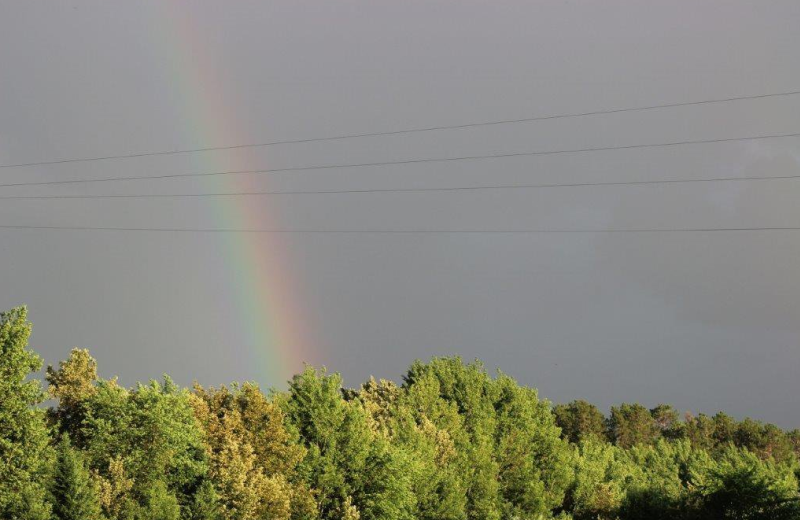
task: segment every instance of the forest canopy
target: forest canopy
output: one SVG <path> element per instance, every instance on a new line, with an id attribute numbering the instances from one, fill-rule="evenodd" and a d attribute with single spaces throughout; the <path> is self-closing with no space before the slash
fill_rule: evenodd
<path id="1" fill-rule="evenodd" d="M 682 415 L 669 404 L 650 408 L 634 403 L 622 403 L 605 414 L 584 400 L 555 406 L 505 374 L 490 375 L 479 361 L 464 363 L 458 356 L 413 362 L 400 382 L 370 379 L 357 388 L 344 388 L 340 375 L 310 366 L 292 378 L 286 391 L 264 391 L 250 381 L 215 387 L 180 388 L 169 377 L 128 388 L 99 375 L 96 363 L 87 350 L 74 349 L 66 360 L 47 368 L 44 386 L 35 377 L 43 360 L 27 346 L 31 328 L 24 306 L 0 314 L 0 518 L 14 520 L 353 520 L 672 519 L 800 519 L 800 433 L 749 419 L 739 421 L 723 413 Z"/>

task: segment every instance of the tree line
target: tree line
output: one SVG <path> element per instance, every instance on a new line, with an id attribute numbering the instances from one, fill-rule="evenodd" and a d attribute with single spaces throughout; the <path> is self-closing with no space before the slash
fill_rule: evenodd
<path id="1" fill-rule="evenodd" d="M 168 378 L 128 388 L 98 375 L 96 362 L 86 350 L 74 349 L 66 360 L 46 370 L 46 388 L 32 375 L 43 367 L 40 357 L 27 347 L 31 328 L 24 306 L 0 315 L 0 518 L 12 520 L 406 520 L 619 519 L 800 519 L 800 495 L 798 491 L 800 434 L 748 419 L 737 421 L 724 413 L 681 417 L 673 407 L 662 405 L 649 409 L 634 403 L 613 407 L 607 417 L 585 400 L 554 406 L 505 374 L 490 375 L 479 362 L 466 363 L 455 357 L 413 362 L 399 384 L 371 379 L 356 389 L 343 388 L 340 375 L 309 367 L 292 378 L 286 391 L 263 392 L 253 382 L 214 387 L 180 388 Z M 55 401 L 48 409 L 42 405 L 47 398 Z"/>

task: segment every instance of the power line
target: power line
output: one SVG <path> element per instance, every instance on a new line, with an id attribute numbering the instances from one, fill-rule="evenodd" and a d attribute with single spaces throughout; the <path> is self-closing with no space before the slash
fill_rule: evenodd
<path id="1" fill-rule="evenodd" d="M 27 186 L 85 183 L 193 177 L 222 176 L 240 174 L 256 174 L 334 169 L 349 168 L 376 167 L 413 164 L 455 162 L 473 160 L 487 160 L 505 158 L 581 153 L 680 146 L 687 145 L 749 141 L 800 136 L 800 132 L 792 133 L 714 139 L 694 140 L 601 147 L 524 152 L 439 158 L 415 159 L 391 161 L 295 167 L 267 169 L 221 171 L 217 172 L 173 174 L 135 177 L 124 176 L 88 179 L 10 183 L 0 184 L 0 187 Z"/>
<path id="2" fill-rule="evenodd" d="M 398 135 L 446 130 L 461 129 L 549 120 L 574 118 L 679 107 L 721 103 L 745 100 L 750 100 L 797 95 L 800 91 L 783 92 L 723 98 L 642 106 L 559 114 L 546 116 L 535 116 L 523 118 L 476 122 L 454 125 L 445 125 L 353 134 L 346 134 L 311 138 L 254 143 L 184 149 L 165 150 L 82 158 L 75 158 L 0 165 L 0 168 L 10 168 L 111 160 L 183 154 L 212 151 L 218 151 L 292 144 L 296 144 L 373 137 Z"/>
<path id="3" fill-rule="evenodd" d="M 642 228 L 620 229 L 534 229 L 500 230 L 434 229 L 366 229 L 357 230 L 347 229 L 336 229 L 330 230 L 320 229 L 228 229 L 206 228 L 163 228 L 88 226 L 49 226 L 27 225 L 0 225 L 0 229 L 21 230 L 62 230 L 85 231 L 140 232 L 219 233 L 253 233 L 276 234 L 610 234 L 633 233 L 695 233 L 718 232 L 750 232 L 773 231 L 800 231 L 800 227 L 747 227 L 725 228 Z"/>
<path id="4" fill-rule="evenodd" d="M 625 186 L 671 184 L 725 182 L 736 181 L 782 180 L 800 179 L 800 175 L 782 176 L 736 177 L 723 177 L 699 179 L 677 179 L 634 181 L 618 181 L 596 182 L 540 184 L 506 185 L 491 185 L 444 187 L 422 188 L 390 188 L 331 190 L 295 191 L 259 191 L 237 192 L 197 193 L 143 194 L 109 194 L 87 195 L 24 195 L 0 196 L 0 200 L 94 199 L 108 199 L 171 198 L 189 198 L 243 196 L 316 195 L 343 194 L 428 192 L 476 191 L 487 190 L 534 189 L 609 186 Z"/>

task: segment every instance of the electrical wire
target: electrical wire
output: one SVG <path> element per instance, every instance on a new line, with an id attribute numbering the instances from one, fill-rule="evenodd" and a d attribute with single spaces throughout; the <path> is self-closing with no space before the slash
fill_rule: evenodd
<path id="1" fill-rule="evenodd" d="M 0 165 L 1 169 L 85 162 L 89 162 L 194 153 L 274 146 L 279 145 L 295 144 L 408 134 L 511 124 L 612 114 L 721 103 L 798 95 L 800 91 L 783 92 L 703 100 L 611 109 L 538 116 L 450 125 L 443 125 L 374 132 L 348 134 L 266 142 L 156 151 L 78 158 L 72 158 Z"/>
<path id="2" fill-rule="evenodd" d="M 239 174 L 257 174 L 350 168 L 377 167 L 396 165 L 455 162 L 474 160 L 490 160 L 504 158 L 570 154 L 667 147 L 690 145 L 751 141 L 800 136 L 800 132 L 790 133 L 713 139 L 689 140 L 660 143 L 651 143 L 615 146 L 569 149 L 492 154 L 441 158 L 430 158 L 374 162 L 263 169 L 241 170 L 193 173 L 163 174 L 159 175 L 134 177 L 124 176 L 89 179 L 78 179 L 51 181 L 40 181 L 9 183 L 0 184 L 0 187 L 31 186 L 122 181 L 193 177 L 225 176 Z"/>
<path id="3" fill-rule="evenodd" d="M 153 198 L 193 198 L 247 196 L 318 195 L 343 194 L 389 193 L 470 191 L 497 190 L 566 188 L 575 187 L 620 186 L 654 185 L 667 184 L 701 183 L 747 181 L 800 179 L 800 175 L 785 175 L 783 176 L 734 177 L 726 177 L 695 179 L 677 179 L 634 181 L 619 181 L 595 182 L 539 184 L 463 186 L 449 187 L 417 188 L 385 188 L 363 189 L 296 191 L 257 191 L 235 192 L 195 193 L 137 194 L 44 195 L 20 195 L 0 196 L 0 200 L 38 200 L 61 199 L 130 199 Z"/>
<path id="4" fill-rule="evenodd" d="M 11 225 L 0 225 L 0 229 L 19 230 L 61 230 L 84 231 L 141 232 L 202 233 L 259 233 L 282 234 L 609 234 L 632 233 L 689 233 L 734 232 L 789 231 L 800 231 L 800 227 L 743 227 L 721 228 L 642 228 L 620 229 L 526 229 L 496 230 L 452 229 L 333 229 L 329 230 L 321 229 L 228 229 L 206 228 L 160 228 L 138 227 L 82 226 Z"/>

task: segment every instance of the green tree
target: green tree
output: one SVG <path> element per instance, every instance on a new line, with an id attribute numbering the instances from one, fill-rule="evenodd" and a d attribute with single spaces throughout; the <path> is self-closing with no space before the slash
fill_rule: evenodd
<path id="1" fill-rule="evenodd" d="M 51 494 L 53 506 L 53 513 L 56 520 L 97 520 L 101 518 L 101 508 L 96 485 L 85 466 L 83 458 L 79 452 L 72 448 L 68 438 L 65 434 L 58 445 L 55 473 L 52 485 Z"/>
<path id="2" fill-rule="evenodd" d="M 558 405 L 554 407 L 553 412 L 555 416 L 556 424 L 561 428 L 563 437 L 573 443 L 577 443 L 581 440 L 591 437 L 601 440 L 605 438 L 605 417 L 595 405 L 582 400 L 576 400 L 566 404 Z"/>
<path id="3" fill-rule="evenodd" d="M 79 432 L 80 422 L 85 414 L 81 406 L 97 392 L 96 385 L 98 378 L 96 361 L 91 357 L 88 350 L 74 348 L 67 360 L 61 361 L 58 370 L 48 365 L 46 379 L 49 384 L 48 391 L 51 397 L 58 400 L 59 407 L 50 409 L 50 417 L 58 426 L 61 431 Z"/>
<path id="4" fill-rule="evenodd" d="M 388 440 L 403 460 L 403 465 L 410 478 L 415 501 L 414 518 L 421 520 L 461 520 L 466 517 L 465 508 L 466 502 L 464 480 L 459 471 L 459 455 L 452 437 L 447 430 L 437 427 L 425 411 L 413 405 L 409 393 L 392 382 L 383 380 L 378 382 L 373 378 L 363 384 L 358 392 L 348 391 L 348 399 L 358 399 L 364 407 L 372 431 Z"/>
<path id="5" fill-rule="evenodd" d="M 699 516 L 706 518 L 724 518 L 755 520 L 795 520 L 800 517 L 800 498 L 797 479 L 792 470 L 792 466 L 759 460 L 756 454 L 732 448 L 728 448 L 705 482 L 698 489 L 701 496 Z"/>
<path id="6" fill-rule="evenodd" d="M 735 445 L 758 454 L 762 458 L 773 458 L 778 461 L 784 461 L 794 457 L 794 449 L 791 440 L 783 431 L 773 424 L 764 424 L 746 417 L 744 420 L 736 424 L 733 435 Z"/>
<path id="7" fill-rule="evenodd" d="M 495 441 L 495 458 L 499 462 L 504 518 L 533 518 L 539 515 L 547 515 L 562 504 L 567 489 L 573 478 L 571 467 L 571 451 L 566 441 L 562 440 L 548 401 L 539 400 L 537 390 L 519 386 L 512 378 L 502 374 L 491 383 L 496 388 L 493 406 L 496 418 Z"/>
<path id="8" fill-rule="evenodd" d="M 145 493 L 145 502 L 140 511 L 137 520 L 179 520 L 180 516 L 180 507 L 177 498 L 168 490 L 166 485 L 162 481 L 157 481 L 152 483 Z"/>
<path id="9" fill-rule="evenodd" d="M 50 509 L 46 502 L 45 482 L 47 477 L 47 466 L 51 455 L 48 449 L 48 434 L 43 411 L 35 406 L 43 401 L 43 393 L 38 381 L 28 379 L 29 375 L 39 370 L 42 364 L 41 359 L 27 347 L 31 326 L 27 319 L 27 309 L 22 306 L 0 314 L 0 519 L 29 519 L 48 518 Z"/>
<path id="10" fill-rule="evenodd" d="M 729 444 L 734 443 L 735 439 L 736 421 L 728 415 L 722 412 L 719 412 L 712 417 L 714 425 L 714 439 L 717 446 L 725 447 Z"/>
<path id="11" fill-rule="evenodd" d="M 76 447 L 81 450 L 100 490 L 100 497 L 104 512 L 113 518 L 123 516 L 144 503 L 153 486 L 166 485 L 168 492 L 182 504 L 190 504 L 196 487 L 207 471 L 202 433 L 195 419 L 188 392 L 179 388 L 167 377 L 160 383 L 140 384 L 131 390 L 124 389 L 113 380 L 98 379 L 96 375 L 96 365 L 86 351 L 73 350 L 68 360 L 48 372 L 51 394 L 59 399 L 58 407 L 51 412 L 51 417 L 57 418 L 60 430 L 69 435 Z"/>
<path id="12" fill-rule="evenodd" d="M 575 465 L 575 479 L 565 502 L 566 509 L 578 520 L 603 520 L 617 518 L 619 510 L 625 500 L 628 484 L 643 477 L 638 468 L 632 464 L 626 453 L 621 449 L 595 437 L 589 437 L 578 444 Z"/>
<path id="13" fill-rule="evenodd" d="M 652 444 L 659 434 L 650 411 L 642 405 L 624 403 L 617 407 L 612 407 L 608 423 L 609 436 L 618 447 L 629 448 L 639 444 Z"/>
<path id="14" fill-rule="evenodd" d="M 342 390 L 340 375 L 309 367 L 291 380 L 288 391 L 264 395 L 254 383 L 190 391 L 178 387 L 168 378 L 128 389 L 98 376 L 96 363 L 86 350 L 74 349 L 68 358 L 46 372 L 50 395 L 59 402 L 44 415 L 41 388 L 30 376 L 42 366 L 38 357 L 26 348 L 30 330 L 24 307 L 0 315 L 0 519 L 17 520 L 541 520 L 708 520 L 799 520 L 800 433 L 750 419 L 738 421 L 724 414 L 679 417 L 673 406 L 659 405 L 649 410 L 635 403 L 613 407 L 608 420 L 591 404 L 579 400 L 553 408 L 532 388 L 522 386 L 505 374 L 490 376 L 480 362 L 466 363 L 456 357 L 413 362 L 401 384 L 371 378 L 357 389 Z"/>
<path id="15" fill-rule="evenodd" d="M 684 421 L 686 438 L 690 440 L 694 447 L 708 451 L 713 451 L 716 447 L 716 441 L 714 437 L 714 421 L 708 416 L 701 413 L 695 417 L 688 413 Z"/>
<path id="16" fill-rule="evenodd" d="M 657 436 L 672 439 L 677 439 L 685 436 L 685 430 L 684 423 L 680 421 L 679 415 L 673 406 L 665 404 L 660 404 L 650 410 Z"/>
<path id="17" fill-rule="evenodd" d="M 794 429 L 786 433 L 786 437 L 789 444 L 797 457 L 800 457 L 800 429 Z"/>
<path id="18" fill-rule="evenodd" d="M 128 423 L 129 429 L 126 449 L 131 470 L 137 482 L 144 485 L 160 481 L 184 503 L 188 501 L 187 495 L 207 472 L 207 468 L 201 430 L 198 426 L 190 403 L 188 391 L 178 388 L 166 375 L 162 384 L 152 381 L 147 385 L 139 385 L 129 394 Z"/>
<path id="19" fill-rule="evenodd" d="M 446 429 L 454 439 L 456 448 L 461 454 L 458 471 L 464 476 L 467 502 L 466 509 L 467 517 L 473 519 L 498 520 L 502 517 L 504 506 L 501 496 L 500 467 L 495 455 L 495 437 L 497 426 L 494 405 L 496 389 L 491 384 L 483 365 L 478 362 L 464 364 L 460 358 L 434 358 L 428 364 L 417 360 L 413 363 L 404 377 L 404 388 L 423 402 L 414 405 L 422 409 L 429 409 L 435 424 Z"/>
<path id="20" fill-rule="evenodd" d="M 519 386 L 511 377 L 501 374 L 495 379 L 491 378 L 479 362 L 464 364 L 459 357 L 435 358 L 426 364 L 418 361 L 413 364 L 404 378 L 404 390 L 424 401 L 414 403 L 414 409 L 432 411 L 435 424 L 448 432 L 455 441 L 456 450 L 463 454 L 459 471 L 464 476 L 467 499 L 466 511 L 469 518 L 533 518 L 539 515 L 547 515 L 561 504 L 572 477 L 569 447 L 561 438 L 548 402 L 539 400 L 535 390 Z M 447 410 L 454 411 L 458 420 L 454 420 Z"/>
<path id="21" fill-rule="evenodd" d="M 242 520 L 268 517 L 272 519 L 305 518 L 315 509 L 312 496 L 296 474 L 297 468 L 306 451 L 297 444 L 297 436 L 285 428 L 283 413 L 278 406 L 268 400 L 254 384 L 246 383 L 242 385 L 233 385 L 230 390 L 226 387 L 205 389 L 196 384 L 192 398 L 194 413 L 204 432 L 210 479 L 214 484 L 220 507 L 226 516 Z"/>
<path id="22" fill-rule="evenodd" d="M 411 519 L 415 501 L 409 476 L 403 466 L 404 459 L 388 440 L 370 429 L 367 414 L 359 400 L 346 401 L 342 396 L 341 377 L 337 374 L 330 374 L 307 367 L 305 371 L 292 379 L 288 396 L 283 402 L 289 422 L 298 432 L 307 450 L 300 469 L 309 487 L 315 490 L 322 518 L 334 520 L 346 516 L 363 520 L 384 519 Z"/>
<path id="23" fill-rule="evenodd" d="M 191 520 L 223 520 L 221 507 L 219 501 L 218 495 L 210 480 L 205 480 L 199 487 L 194 496 L 193 503 L 191 507 Z"/>
<path id="24" fill-rule="evenodd" d="M 661 438 L 651 445 L 638 444 L 624 452 L 630 464 L 639 470 L 626 484 L 627 492 L 620 511 L 620 517 L 624 519 L 655 519 L 674 520 L 682 517 L 691 488 L 695 485 L 696 477 L 706 472 L 711 460 L 705 452 L 693 449 L 691 443 L 687 440 L 672 441 Z"/>

